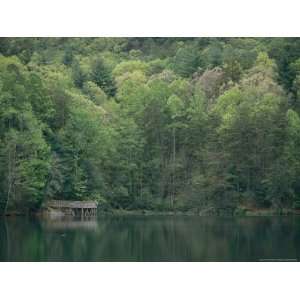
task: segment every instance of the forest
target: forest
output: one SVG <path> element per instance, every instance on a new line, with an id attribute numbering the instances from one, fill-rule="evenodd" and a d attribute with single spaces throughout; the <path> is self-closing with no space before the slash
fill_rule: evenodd
<path id="1" fill-rule="evenodd" d="M 134 210 L 195 212 L 216 207 L 232 207 L 236 212 L 246 207 L 261 209 L 278 208 L 300 208 L 300 38 L 100 38 L 0 38 L 0 201 L 5 210 L 35 212 L 48 200 L 95 200 L 103 211 L 115 209 Z"/>

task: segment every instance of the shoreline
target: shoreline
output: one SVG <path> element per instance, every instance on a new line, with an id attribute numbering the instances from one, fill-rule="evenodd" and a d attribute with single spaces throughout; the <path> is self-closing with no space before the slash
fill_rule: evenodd
<path id="1" fill-rule="evenodd" d="M 280 210 L 270 209 L 244 209 L 238 208 L 231 212 L 218 212 L 205 209 L 201 210 L 179 211 L 180 210 L 168 211 L 144 210 L 136 210 L 114 209 L 106 211 L 99 211 L 97 216 L 185 216 L 214 217 L 256 217 L 260 216 L 263 217 L 272 216 L 276 217 L 281 216 L 296 216 L 300 215 L 300 210 L 290 209 L 284 208 Z M 27 217 L 31 216 L 38 217 L 47 217 L 50 215 L 47 215 L 40 210 L 36 212 L 29 212 L 12 211 L 8 212 L 4 215 L 0 215 L 0 217 Z"/>
<path id="2" fill-rule="evenodd" d="M 226 216 L 230 217 L 245 217 L 260 216 L 264 217 L 271 216 L 295 216 L 300 215 L 300 210 L 288 209 L 282 209 L 282 211 L 278 211 L 271 209 L 267 210 L 263 209 L 259 209 L 255 210 L 247 210 L 241 213 L 240 211 L 236 211 L 233 213 L 219 213 L 221 214 L 208 212 L 206 210 L 198 211 L 162 211 L 160 212 L 152 210 L 114 210 L 110 212 L 99 213 L 98 215 L 104 215 L 121 216 L 132 215 L 155 216 L 185 216 L 214 217 L 222 217 Z"/>

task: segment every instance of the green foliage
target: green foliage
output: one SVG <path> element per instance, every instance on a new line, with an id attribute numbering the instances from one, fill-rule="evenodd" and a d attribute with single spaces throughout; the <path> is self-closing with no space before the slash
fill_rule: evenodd
<path id="1" fill-rule="evenodd" d="M 122 62 L 116 66 L 113 72 L 113 75 L 116 77 L 122 75 L 123 75 L 126 73 L 130 73 L 134 71 L 140 71 L 143 73 L 147 73 L 147 71 L 149 68 L 149 66 L 144 62 L 136 60 L 131 60 L 133 61 L 126 61 Z"/>
<path id="2" fill-rule="evenodd" d="M 228 208 L 242 211 L 241 207 L 297 207 L 300 197 L 300 117 L 300 84 L 299 39 L 292 38 L 259 39 L 255 38 L 5 38 L 0 40 L 0 155 L 0 197 L 6 201 L 9 209 L 36 209 L 47 199 L 85 200 L 92 199 L 97 201 L 102 209 L 120 208 L 124 209 L 193 210 Z"/>
<path id="3" fill-rule="evenodd" d="M 107 96 L 103 90 L 98 86 L 94 83 L 90 81 L 86 81 L 83 87 L 83 92 L 97 105 L 103 105 L 107 100 Z"/>
<path id="4" fill-rule="evenodd" d="M 17 206 L 30 208 L 34 208 L 42 201 L 44 188 L 46 183 L 46 179 L 50 166 L 50 148 L 47 144 L 43 135 L 43 130 L 45 127 L 39 120 L 47 119 L 44 114 L 51 113 L 51 109 L 42 105 L 41 100 L 46 99 L 43 94 L 43 88 L 39 89 L 40 94 L 32 98 L 32 91 L 37 88 L 35 85 L 36 81 L 25 71 L 16 59 L 11 59 L 1 58 L 0 65 L 2 69 L 0 80 L 1 84 L 0 109 L 1 130 L 0 135 L 1 142 L 0 149 L 0 158 L 1 174 L 0 178 L 1 192 L 1 198 L 6 200 L 8 208 Z M 38 119 L 34 114 L 35 112 L 40 114 Z"/>
<path id="5" fill-rule="evenodd" d="M 189 46 L 187 47 L 183 47 L 178 49 L 174 58 L 173 64 L 173 68 L 177 74 L 182 75 L 180 76 L 186 77 L 191 76 L 197 69 L 200 64 L 199 63 L 199 57 L 197 52 L 195 48 Z"/>
<path id="6" fill-rule="evenodd" d="M 95 83 L 106 92 L 106 94 L 110 96 L 114 96 L 115 92 L 115 84 L 112 77 L 111 72 L 100 57 L 93 62 L 91 73 L 91 80 Z"/>
<path id="7" fill-rule="evenodd" d="M 74 58 L 73 55 L 72 49 L 68 48 L 65 51 L 62 62 L 64 62 L 62 63 L 68 66 L 72 64 Z"/>

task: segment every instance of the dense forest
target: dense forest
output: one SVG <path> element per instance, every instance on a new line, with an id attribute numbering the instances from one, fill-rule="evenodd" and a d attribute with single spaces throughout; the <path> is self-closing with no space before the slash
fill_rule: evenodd
<path id="1" fill-rule="evenodd" d="M 0 38 L 0 201 L 7 209 L 25 211 L 37 210 L 47 199 L 82 200 L 96 200 L 102 209 L 199 211 L 207 208 L 228 206 L 238 209 L 242 207 L 270 208 L 297 207 L 300 203 L 300 39 L 296 38 Z"/>

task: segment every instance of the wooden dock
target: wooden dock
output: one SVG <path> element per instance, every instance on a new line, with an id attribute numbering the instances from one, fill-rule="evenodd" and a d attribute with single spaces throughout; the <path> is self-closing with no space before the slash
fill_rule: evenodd
<path id="1" fill-rule="evenodd" d="M 69 215 L 77 217 L 87 217 L 96 216 L 97 214 L 97 202 L 95 201 L 74 201 L 56 200 L 46 201 L 45 206 L 46 208 L 57 210 L 61 212 L 66 215 Z"/>

